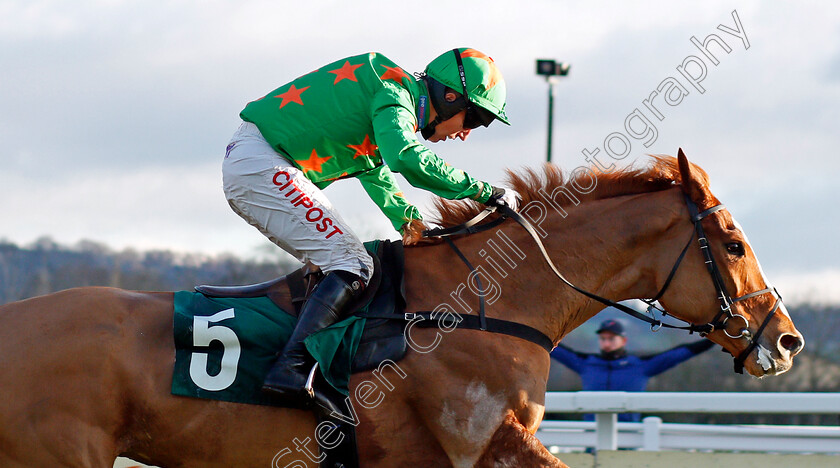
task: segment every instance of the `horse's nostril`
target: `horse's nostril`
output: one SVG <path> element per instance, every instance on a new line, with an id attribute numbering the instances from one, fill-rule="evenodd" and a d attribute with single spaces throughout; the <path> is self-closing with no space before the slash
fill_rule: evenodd
<path id="1" fill-rule="evenodd" d="M 779 340 L 779 346 L 783 349 L 788 350 L 792 355 L 796 355 L 803 347 L 803 340 L 795 335 L 789 334 L 784 334 Z"/>

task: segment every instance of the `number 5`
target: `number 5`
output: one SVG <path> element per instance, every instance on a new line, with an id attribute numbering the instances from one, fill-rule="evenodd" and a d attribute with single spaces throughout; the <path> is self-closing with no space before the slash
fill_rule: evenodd
<path id="1" fill-rule="evenodd" d="M 219 312 L 211 316 L 195 316 L 193 326 L 193 345 L 199 347 L 207 347 L 215 340 L 221 342 L 224 348 L 221 360 L 221 368 L 218 374 L 212 376 L 207 372 L 208 353 L 193 352 L 189 370 L 191 379 L 198 387 L 210 391 L 219 391 L 227 388 L 235 381 L 241 350 L 240 343 L 236 334 L 232 329 L 221 325 L 209 326 L 211 322 L 219 322 L 227 319 L 234 318 L 234 309 L 230 308 Z"/>

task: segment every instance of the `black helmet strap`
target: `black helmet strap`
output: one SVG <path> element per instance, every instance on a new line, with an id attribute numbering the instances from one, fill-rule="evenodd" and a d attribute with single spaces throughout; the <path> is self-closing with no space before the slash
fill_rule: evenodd
<path id="1" fill-rule="evenodd" d="M 455 55 L 459 73 L 460 79 L 462 84 L 463 94 L 468 108 L 472 103 L 469 99 L 465 75 L 465 71 L 463 63 L 460 52 L 457 48 L 452 50 Z"/>
<path id="2" fill-rule="evenodd" d="M 421 134 L 424 139 L 429 139 L 435 133 L 436 125 L 441 122 L 440 115 L 438 115 L 433 121 L 429 122 L 426 126 L 421 129 Z"/>

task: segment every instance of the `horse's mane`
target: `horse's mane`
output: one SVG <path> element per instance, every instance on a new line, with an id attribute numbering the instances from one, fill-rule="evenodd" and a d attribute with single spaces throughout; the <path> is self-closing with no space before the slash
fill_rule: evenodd
<path id="1" fill-rule="evenodd" d="M 589 171 L 572 171 L 573 178 L 563 173 L 559 166 L 547 163 L 542 166 L 542 170 L 526 168 L 518 172 L 507 170 L 507 185 L 521 194 L 523 207 L 532 201 L 538 200 L 545 201 L 545 197 L 540 192 L 550 194 L 558 187 L 566 187 L 581 202 L 634 194 L 653 192 L 667 189 L 682 182 L 677 160 L 670 156 L 654 155 L 645 167 L 629 167 L 609 172 L 603 172 L 594 167 Z M 432 218 L 434 223 L 444 227 L 456 226 L 465 222 L 477 215 L 485 206 L 470 200 L 451 201 L 439 198 L 435 202 L 436 213 Z M 565 195 L 554 200 L 562 206 L 570 205 L 572 201 Z M 694 165 L 701 177 L 704 186 L 708 186 L 706 172 Z M 593 173 L 597 178 L 593 188 Z M 576 190 L 575 187 L 581 187 L 586 190 Z"/>

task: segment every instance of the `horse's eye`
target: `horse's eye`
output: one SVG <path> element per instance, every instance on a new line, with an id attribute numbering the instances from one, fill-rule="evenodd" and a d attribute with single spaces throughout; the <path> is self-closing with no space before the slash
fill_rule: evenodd
<path id="1" fill-rule="evenodd" d="M 729 254 L 737 256 L 744 256 L 745 252 L 743 244 L 738 242 L 727 243 L 726 247 Z"/>

